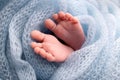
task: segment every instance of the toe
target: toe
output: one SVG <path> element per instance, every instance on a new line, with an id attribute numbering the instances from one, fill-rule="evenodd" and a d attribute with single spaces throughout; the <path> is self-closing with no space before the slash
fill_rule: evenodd
<path id="1" fill-rule="evenodd" d="M 58 14 L 58 15 L 60 19 L 61 20 L 65 20 L 65 13 L 62 11 L 61 10 Z"/>
<path id="2" fill-rule="evenodd" d="M 46 27 L 52 31 L 56 28 L 56 26 L 55 22 L 54 22 L 50 19 L 46 19 L 45 22 Z"/>
<path id="3" fill-rule="evenodd" d="M 74 18 L 73 17 L 70 13 L 66 13 L 65 16 L 65 20 L 68 20 L 70 21 Z"/>
<path id="4" fill-rule="evenodd" d="M 56 34 L 54 35 L 60 36 L 58 35 L 62 36 L 63 33 L 64 35 L 65 30 L 61 24 L 57 24 L 57 26 L 51 19 L 47 19 L 46 21 L 45 19 L 45 23 L 46 27 L 54 33 Z"/>
<path id="5" fill-rule="evenodd" d="M 37 55 L 38 53 L 41 57 L 46 59 L 51 62 L 55 61 L 55 57 L 49 53 L 45 51 L 45 49 L 37 47 L 34 49 L 34 50 Z"/>
<path id="6" fill-rule="evenodd" d="M 31 42 L 31 47 L 33 48 L 37 47 L 41 48 L 42 46 L 42 44 L 41 43 Z"/>
<path id="7" fill-rule="evenodd" d="M 51 62 L 55 61 L 55 58 L 52 54 L 48 53 L 47 52 L 47 56 L 46 59 Z"/>
<path id="8" fill-rule="evenodd" d="M 78 23 L 79 21 L 77 17 L 73 17 L 71 22 L 74 24 Z"/>
<path id="9" fill-rule="evenodd" d="M 58 14 L 53 14 L 53 16 L 52 16 L 55 21 L 60 22 L 61 20 L 59 18 Z"/>
<path id="10" fill-rule="evenodd" d="M 40 48 L 39 47 L 35 47 L 34 50 L 36 54 L 40 54 L 39 53 Z"/>
<path id="11" fill-rule="evenodd" d="M 38 53 L 41 57 L 46 58 L 47 57 L 47 53 L 43 48 L 39 48 L 39 52 Z"/>
<path id="12" fill-rule="evenodd" d="M 39 41 L 43 41 L 45 36 L 45 34 L 37 30 L 35 30 L 31 32 L 31 37 L 36 40 Z"/>

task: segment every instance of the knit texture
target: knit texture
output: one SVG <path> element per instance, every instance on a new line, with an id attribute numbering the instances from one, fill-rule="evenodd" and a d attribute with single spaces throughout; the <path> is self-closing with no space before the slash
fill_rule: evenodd
<path id="1" fill-rule="evenodd" d="M 120 0 L 0 0 L 0 80 L 120 80 L 120 7 L 119 9 Z M 33 30 L 38 30 L 48 34 L 52 34 L 49 30 L 45 28 L 44 21 L 45 19 L 50 18 L 55 13 L 59 12 L 60 11 L 68 12 L 70 13 L 74 16 L 78 17 L 82 26 L 83 27 L 86 38 L 86 40 L 83 45 L 81 49 L 75 51 L 69 56 L 65 62 L 61 63 L 48 62 L 48 61 L 44 59 L 40 56 L 34 53 L 33 49 L 30 46 L 30 42 L 34 41 L 30 36 L 30 32 Z"/>

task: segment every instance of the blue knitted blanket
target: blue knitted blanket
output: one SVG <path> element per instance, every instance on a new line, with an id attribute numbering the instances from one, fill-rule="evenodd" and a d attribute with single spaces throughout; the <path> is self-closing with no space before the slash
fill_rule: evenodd
<path id="1" fill-rule="evenodd" d="M 0 0 L 0 80 L 120 80 L 120 13 L 119 2 L 120 0 Z M 58 12 L 59 11 L 61 11 L 68 12 L 77 17 L 78 17 L 83 27 L 86 38 L 86 40 L 81 49 L 74 51 L 66 61 L 62 63 L 59 63 L 49 62 L 38 55 L 34 53 L 33 49 L 30 47 L 30 43 L 33 41 L 30 36 L 30 32 L 33 30 L 39 30 L 45 33 L 52 34 L 49 30 L 45 28 L 44 24 L 44 20 L 48 18 L 51 18 L 51 15 Z"/>

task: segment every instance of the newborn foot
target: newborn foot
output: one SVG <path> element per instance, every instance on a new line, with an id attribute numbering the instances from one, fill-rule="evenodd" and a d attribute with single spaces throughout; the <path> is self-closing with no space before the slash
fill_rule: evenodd
<path id="1" fill-rule="evenodd" d="M 85 40 L 85 38 L 83 30 L 78 19 L 74 17 L 70 14 L 69 13 L 59 12 L 58 14 L 54 14 L 53 17 L 57 22 L 57 24 L 50 19 L 47 19 L 45 22 L 46 27 L 55 33 L 55 35 L 61 39 L 70 46 L 74 49 L 76 50 L 80 48 L 84 42 Z"/>
<path id="2" fill-rule="evenodd" d="M 42 42 L 40 43 L 33 42 L 32 41 L 31 46 L 37 54 L 41 55 L 41 57 L 42 57 L 48 60 L 48 61 L 55 62 L 62 62 L 66 60 L 66 59 L 69 55 L 70 54 L 73 52 L 73 49 L 59 42 L 54 36 L 42 33 L 39 31 L 35 30 L 31 32 L 31 37 L 36 40 Z"/>

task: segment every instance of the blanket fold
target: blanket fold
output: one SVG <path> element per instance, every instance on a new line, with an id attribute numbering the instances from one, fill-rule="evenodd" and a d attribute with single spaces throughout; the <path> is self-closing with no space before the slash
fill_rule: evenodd
<path id="1" fill-rule="evenodd" d="M 120 0 L 68 0 L 70 1 L 64 0 L 0 0 L 0 80 L 120 80 L 120 25 L 120 10 L 119 6 Z M 51 16 L 55 13 L 59 12 L 60 11 L 68 12 L 75 16 L 79 19 L 84 31 L 86 38 L 86 40 L 83 45 L 81 49 L 74 51 L 66 61 L 62 63 L 59 63 L 49 62 L 38 55 L 34 53 L 33 49 L 30 46 L 30 42 L 34 41 L 30 36 L 30 32 L 33 30 L 38 30 L 45 33 L 50 34 L 52 34 L 52 32 L 45 28 L 44 21 L 45 19 L 52 18 Z"/>

